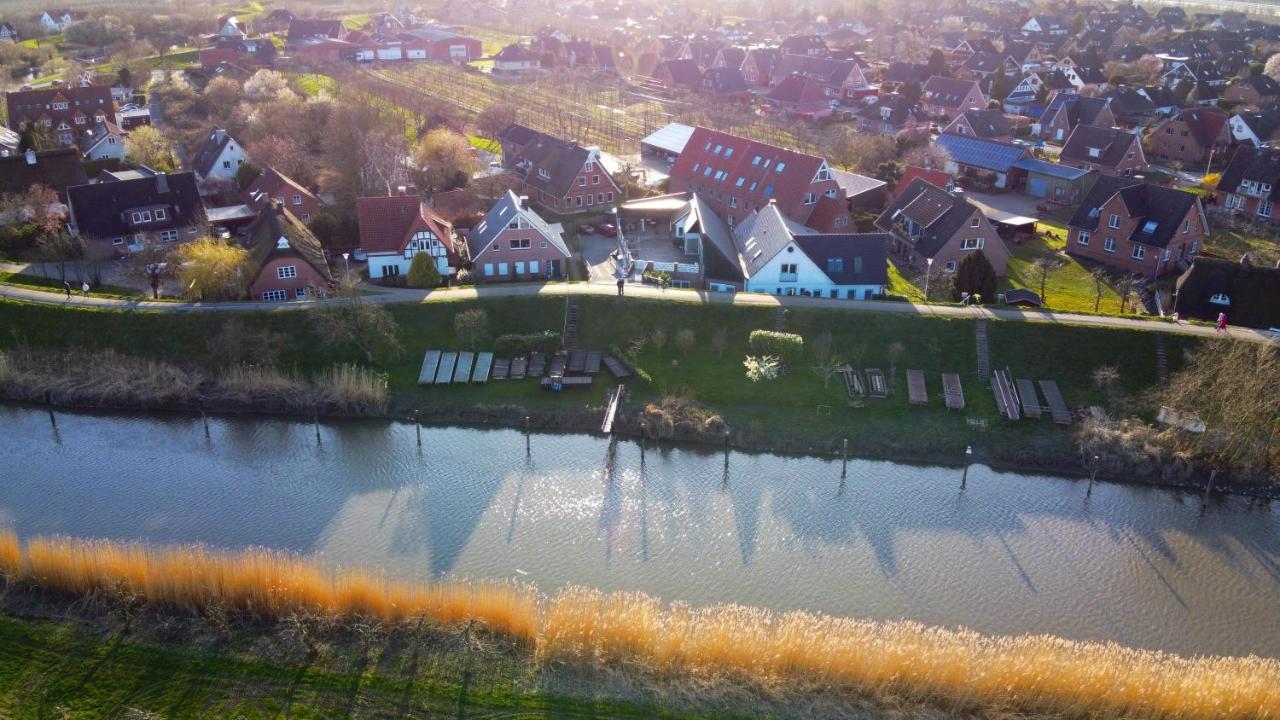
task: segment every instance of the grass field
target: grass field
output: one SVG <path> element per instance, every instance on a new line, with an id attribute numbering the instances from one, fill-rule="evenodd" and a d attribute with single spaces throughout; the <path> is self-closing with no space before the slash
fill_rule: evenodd
<path id="1" fill-rule="evenodd" d="M 45 278 L 41 276 L 7 272 L 0 270 L 0 284 L 45 291 L 51 290 L 60 292 L 65 290 L 64 283 L 56 278 Z M 130 300 L 143 299 L 152 300 L 149 294 L 134 289 L 105 285 L 91 289 L 94 296 Z M 80 282 L 73 279 L 72 284 L 74 293 L 80 293 Z M 176 302 L 177 298 L 160 298 L 159 301 L 171 301 Z"/>
<path id="2" fill-rule="evenodd" d="M 650 338 L 633 362 L 653 380 L 630 385 L 632 406 L 667 396 L 690 396 L 720 415 L 743 437 L 768 446 L 779 443 L 825 451 L 848 437 L 859 454 L 959 460 L 967 444 L 1000 461 L 1034 460 L 1039 452 L 1060 458 L 1072 451 L 1074 436 L 1046 421 L 1007 424 L 998 417 L 991 393 L 977 381 L 973 323 L 962 319 L 933 319 L 905 315 L 797 309 L 788 312 L 787 327 L 811 342 L 828 330 L 838 357 L 857 367 L 884 369 L 895 391 L 886 399 L 870 399 L 863 408 L 850 408 L 840 378 L 825 382 L 814 370 L 811 354 L 795 362 L 789 374 L 771 382 L 751 383 L 741 367 L 751 329 L 773 329 L 775 316 L 771 308 L 687 305 L 614 298 L 581 298 L 580 348 L 623 349 L 638 338 Z M 540 390 L 534 382 L 492 381 L 484 385 L 419 387 L 415 381 L 426 349 L 466 349 L 453 333 L 453 315 L 474 306 L 486 309 L 491 330 L 478 349 L 490 348 L 496 335 L 562 329 L 564 299 L 523 298 L 391 306 L 405 352 L 397 358 L 379 358 L 379 368 L 388 372 L 390 394 L 397 408 L 446 411 L 515 406 L 533 412 L 556 414 L 602 406 L 607 379 L 590 390 L 559 394 Z M 1094 404 L 1151 410 L 1136 399 L 1155 382 L 1155 333 L 994 321 L 990 328 L 992 367 L 1009 367 L 1016 376 L 1056 379 L 1070 405 Z M 222 361 L 205 348 L 227 318 L 222 315 L 100 312 L 0 303 L 0 322 L 16 331 L 0 337 L 0 346 L 23 342 L 34 347 L 117 348 L 123 352 L 215 366 Z M 337 362 L 360 361 L 357 352 L 325 350 L 296 310 L 236 315 L 283 334 L 283 365 L 314 374 Z M 968 405 L 964 412 L 947 412 L 940 401 L 940 372 L 960 372 Z M 907 368 L 924 369 L 931 399 L 927 408 L 909 406 L 904 387 Z M 1120 387 L 1106 393 L 1093 385 L 1092 372 L 1105 364 L 1120 369 Z M 1167 336 L 1172 369 L 1177 370 L 1187 338 Z M 674 338 L 682 329 L 694 332 L 695 346 L 687 355 L 675 348 Z M 727 342 L 722 356 L 713 349 L 712 338 L 722 329 Z M 659 352 L 651 338 L 657 328 L 666 332 L 667 342 Z"/>
<path id="3" fill-rule="evenodd" d="M 1034 237 L 1019 244 L 1006 243 L 1012 253 L 1006 269 L 1007 276 L 1002 281 L 999 288 L 1001 292 L 1017 287 L 1025 287 L 1040 293 L 1038 274 L 1033 264 L 1040 257 L 1050 256 L 1060 263 L 1060 268 L 1049 274 L 1045 287 L 1044 306 L 1057 310 L 1076 312 L 1096 312 L 1111 314 L 1119 314 L 1120 298 L 1113 288 L 1104 284 L 1102 297 L 1098 303 L 1096 285 L 1091 273 L 1093 267 L 1065 253 L 1067 233 L 1065 225 L 1053 220 L 1041 220 L 1038 232 Z"/>
<path id="4" fill-rule="evenodd" d="M 1272 239 L 1248 235 L 1236 229 L 1215 229 L 1204 245 L 1206 250 L 1227 259 L 1238 260 L 1246 253 L 1250 255 L 1253 263 L 1258 266 L 1274 266 L 1280 259 L 1280 243 Z"/>

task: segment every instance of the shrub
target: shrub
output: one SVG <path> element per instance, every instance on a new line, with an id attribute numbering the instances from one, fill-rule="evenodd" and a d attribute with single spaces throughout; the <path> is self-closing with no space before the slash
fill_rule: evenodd
<path id="1" fill-rule="evenodd" d="M 803 339 L 799 334 L 786 333 L 764 330 L 753 330 L 749 337 L 749 346 L 752 351 L 764 355 L 774 355 L 788 361 L 794 361 L 802 355 L 804 343 Z"/>
<path id="2" fill-rule="evenodd" d="M 979 296 L 979 301 L 989 303 L 995 300 L 998 280 L 994 268 L 982 250 L 977 250 L 967 254 L 961 259 L 953 279 L 953 296 L 955 300 L 961 300 L 966 292 L 970 297 Z"/>
<path id="3" fill-rule="evenodd" d="M 463 269 L 458 271 L 456 278 L 459 285 L 465 286 L 474 285 L 475 283 L 475 279 L 474 274 L 469 270 Z"/>
<path id="4" fill-rule="evenodd" d="M 407 287 L 427 289 L 439 286 L 442 280 L 441 276 L 436 265 L 435 258 L 426 253 L 419 252 L 414 255 L 407 275 L 406 282 Z"/>
<path id="5" fill-rule="evenodd" d="M 547 330 L 539 333 L 527 334 L 505 334 L 498 337 L 495 341 L 495 353 L 501 356 L 517 356 L 526 354 L 530 352 L 554 352 L 560 349 L 561 343 L 561 335 L 557 332 Z"/>
<path id="6" fill-rule="evenodd" d="M 693 349 L 696 343 L 696 339 L 694 331 L 686 328 L 677 332 L 675 339 L 675 345 L 682 355 L 688 355 Z"/>
<path id="7" fill-rule="evenodd" d="M 763 380 L 773 380 L 778 377 L 780 362 L 778 356 L 765 355 L 760 357 L 750 356 L 746 357 L 743 364 L 746 369 L 746 378 L 752 382 L 759 382 Z"/>

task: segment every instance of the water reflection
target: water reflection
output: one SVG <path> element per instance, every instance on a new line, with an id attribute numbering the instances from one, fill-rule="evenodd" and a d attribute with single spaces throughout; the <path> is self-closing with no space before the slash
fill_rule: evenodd
<path id="1" fill-rule="evenodd" d="M 650 446 L 643 456 L 638 444 L 578 436 L 538 435 L 530 447 L 518 431 L 426 427 L 419 450 L 413 427 L 374 423 L 323 424 L 319 447 L 311 423 L 211 419 L 207 439 L 200 419 L 57 415 L 55 437 L 45 411 L 4 407 L 0 409 L 0 522 L 28 535 L 56 533 L 230 546 L 263 545 L 310 553 L 331 564 L 375 566 L 401 577 L 521 577 L 549 590 L 571 583 L 650 592 L 699 604 L 737 602 L 877 618 L 906 618 L 994 633 L 1042 632 L 1187 652 L 1280 655 L 1280 624 L 1273 621 L 1280 594 L 1280 522 L 1268 509 L 1234 499 L 1215 499 L 1202 517 L 1200 499 L 1150 488 L 1097 484 L 1085 504 L 1088 482 L 998 473 L 973 465 L 962 494 L 957 470 L 851 460 L 843 479 L 840 461 L 731 453 Z"/>

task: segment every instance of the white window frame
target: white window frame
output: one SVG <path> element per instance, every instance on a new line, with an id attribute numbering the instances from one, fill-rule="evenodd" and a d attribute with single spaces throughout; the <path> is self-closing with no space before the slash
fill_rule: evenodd
<path id="1" fill-rule="evenodd" d="M 166 212 L 163 208 L 158 208 L 154 210 L 154 220 L 159 221 L 166 220 L 167 218 Z"/>
<path id="2" fill-rule="evenodd" d="M 1273 209 L 1273 201 L 1264 199 L 1260 201 L 1257 214 L 1258 218 L 1270 219 Z"/>
<path id="3" fill-rule="evenodd" d="M 1108 227 L 1112 229 L 1120 229 L 1121 225 L 1120 220 L 1120 216 L 1113 213 L 1109 215 Z"/>
<path id="4" fill-rule="evenodd" d="M 1114 238 L 1108 237 L 1104 242 L 1104 251 L 1108 253 L 1116 253 L 1116 242 Z"/>
<path id="5" fill-rule="evenodd" d="M 1088 231 L 1080 230 L 1077 233 L 1077 244 L 1083 246 L 1088 246 L 1090 239 L 1090 234 Z"/>
<path id="6" fill-rule="evenodd" d="M 975 250 L 983 250 L 985 243 L 985 239 L 981 237 L 975 238 L 964 238 L 962 241 L 962 245 L 961 249 L 966 251 Z"/>
<path id="7" fill-rule="evenodd" d="M 283 301 L 287 300 L 287 295 L 285 290 L 269 290 L 263 292 L 261 297 L 263 301 Z"/>
<path id="8" fill-rule="evenodd" d="M 302 201 L 302 196 L 295 194 L 292 199 L 293 201 L 293 205 L 298 206 L 296 205 L 301 205 Z"/>
<path id="9" fill-rule="evenodd" d="M 293 265 L 277 266 L 277 279 L 283 280 L 286 279 L 292 279 L 297 277 L 297 267 Z"/>
<path id="10" fill-rule="evenodd" d="M 1134 244 L 1131 255 L 1132 259 L 1139 261 L 1145 260 L 1146 250 L 1145 246 L 1138 244 Z"/>

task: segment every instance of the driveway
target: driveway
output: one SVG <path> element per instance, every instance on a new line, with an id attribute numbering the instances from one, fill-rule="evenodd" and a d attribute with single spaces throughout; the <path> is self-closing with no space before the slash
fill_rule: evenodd
<path id="1" fill-rule="evenodd" d="M 588 270 L 588 280 L 595 282 L 616 282 L 617 274 L 617 266 L 611 254 L 618 249 L 618 240 L 600 234 L 580 232 L 578 238 L 580 249 L 580 254 Z"/>
<path id="2" fill-rule="evenodd" d="M 1034 218 L 1040 217 L 1036 206 L 1041 200 L 1021 193 L 1010 192 L 997 194 L 972 191 L 966 191 L 965 196 L 984 211 L 984 214 L 989 214 L 987 210 L 995 210 L 1016 215 Z"/>

